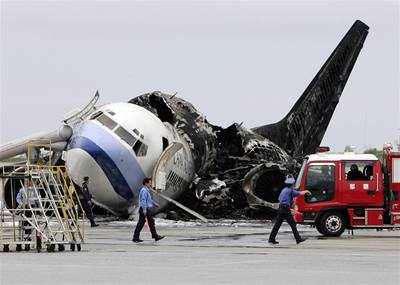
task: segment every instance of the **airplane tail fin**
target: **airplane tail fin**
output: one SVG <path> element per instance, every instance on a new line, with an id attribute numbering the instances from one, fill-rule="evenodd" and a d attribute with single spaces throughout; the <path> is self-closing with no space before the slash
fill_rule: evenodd
<path id="1" fill-rule="evenodd" d="M 369 27 L 358 19 L 352 26 L 319 71 L 312 81 L 287 115 L 280 121 L 274 124 L 264 125 L 251 130 L 269 139 L 284 149 L 291 155 L 295 157 L 300 157 L 307 154 L 313 153 L 320 144 L 324 135 L 339 99 L 355 63 L 368 33 Z"/>

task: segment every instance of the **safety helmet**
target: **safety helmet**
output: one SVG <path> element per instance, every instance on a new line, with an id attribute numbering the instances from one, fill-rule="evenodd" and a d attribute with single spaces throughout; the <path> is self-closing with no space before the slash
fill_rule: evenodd
<path id="1" fill-rule="evenodd" d="M 285 180 L 285 184 L 294 184 L 295 183 L 295 179 L 292 177 L 290 177 Z"/>

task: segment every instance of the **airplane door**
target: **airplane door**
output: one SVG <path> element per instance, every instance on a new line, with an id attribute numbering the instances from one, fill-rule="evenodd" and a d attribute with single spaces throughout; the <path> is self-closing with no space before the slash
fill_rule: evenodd
<path id="1" fill-rule="evenodd" d="M 153 172 L 153 188 L 158 192 L 163 194 L 163 195 L 173 199 L 185 190 L 186 190 L 194 175 L 194 165 L 190 153 L 186 151 L 182 143 L 177 142 L 173 142 L 165 149 L 157 162 Z M 158 204 L 162 207 L 166 205 L 168 201 L 155 194 L 154 198 Z"/>

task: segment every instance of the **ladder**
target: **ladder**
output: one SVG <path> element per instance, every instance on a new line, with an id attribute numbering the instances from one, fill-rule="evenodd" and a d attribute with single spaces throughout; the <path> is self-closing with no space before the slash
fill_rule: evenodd
<path id="1" fill-rule="evenodd" d="M 68 184 L 64 166 L 60 166 L 26 165 L 28 166 L 15 168 L 8 172 L 3 171 L 1 177 L 3 189 L 8 191 L 4 184 L 10 181 L 10 179 L 19 179 L 20 185 L 23 190 L 24 202 L 22 206 L 9 205 L 5 207 L 5 201 L 2 201 L 0 215 L 0 242 L 3 246 L 3 251 L 8 251 L 11 244 L 16 244 L 17 251 L 21 250 L 23 244 L 30 242 L 28 247 L 36 245 L 37 250 L 40 251 L 42 247 L 42 242 L 46 245 L 47 251 L 54 252 L 57 245 L 60 252 L 65 250 L 65 245 L 69 244 L 73 252 L 76 246 L 79 252 L 81 248 L 81 245 L 84 241 L 84 222 L 78 218 L 78 208 L 81 207 L 78 195 L 74 188 L 72 183 Z M 31 235 L 34 230 L 36 233 L 34 243 L 32 237 L 27 237 L 27 233 Z"/>

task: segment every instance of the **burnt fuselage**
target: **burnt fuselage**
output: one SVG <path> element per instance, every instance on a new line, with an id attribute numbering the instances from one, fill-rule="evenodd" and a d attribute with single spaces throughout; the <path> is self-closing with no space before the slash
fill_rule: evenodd
<path id="1" fill-rule="evenodd" d="M 283 177 L 287 171 L 287 165 L 290 158 L 286 152 L 269 140 L 237 124 L 224 128 L 210 124 L 201 113 L 196 110 L 193 105 L 180 98 L 166 94 L 157 91 L 139 96 L 130 100 L 129 103 L 137 104 L 152 112 L 164 122 L 168 122 L 175 127 L 180 135 L 187 140 L 188 144 L 192 151 L 197 176 L 196 183 L 196 193 L 212 193 L 214 189 L 220 190 L 215 184 L 215 179 L 223 182 L 224 187 L 235 192 L 241 192 L 243 179 L 248 172 L 259 165 L 272 162 L 280 166 L 276 171 L 280 173 L 279 177 Z M 269 195 L 268 187 L 263 192 L 258 183 L 248 191 L 244 193 L 248 196 L 257 195 L 259 199 L 267 200 L 271 203 L 277 202 L 277 195 Z M 271 180 L 271 189 L 280 189 L 282 183 L 279 179 Z M 235 201 L 236 204 L 244 205 L 245 201 Z M 240 194 L 238 199 L 244 200 L 244 196 Z M 266 177 L 262 175 L 258 178 Z M 257 188 L 257 192 L 252 191 Z"/>

